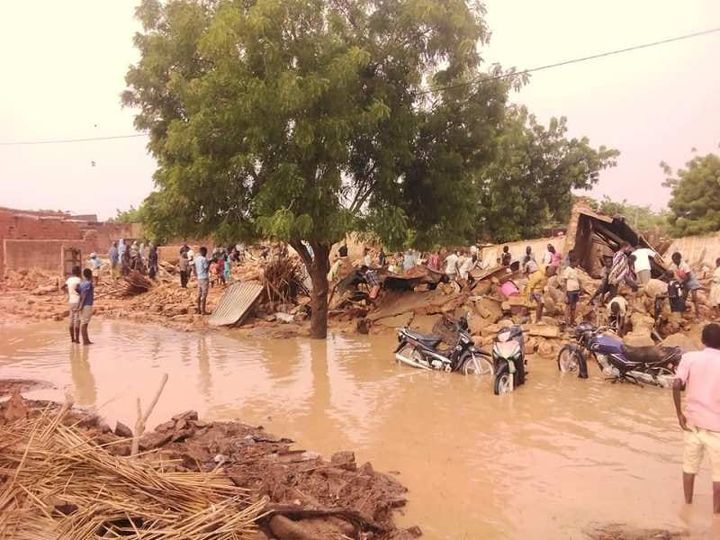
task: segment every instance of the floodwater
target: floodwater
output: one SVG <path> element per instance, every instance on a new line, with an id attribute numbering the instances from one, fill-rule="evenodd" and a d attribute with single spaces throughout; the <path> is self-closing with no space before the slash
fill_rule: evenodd
<path id="1" fill-rule="evenodd" d="M 149 423 L 150 427 L 183 410 L 195 409 L 208 420 L 236 418 L 295 439 L 300 447 L 326 454 L 345 449 L 355 450 L 359 462 L 371 461 L 376 469 L 394 473 L 410 489 L 408 506 L 400 524 L 420 524 L 427 539 L 580 539 L 590 523 L 624 523 L 641 527 L 689 528 L 693 538 L 718 538 L 718 523 L 711 520 L 711 479 L 706 465 L 696 483 L 696 504 L 689 510 L 683 507 L 680 480 L 681 437 L 668 390 L 606 383 L 594 369 L 588 381 L 559 375 L 553 360 L 531 359 L 529 383 L 510 396 L 493 396 L 489 383 L 453 374 L 420 372 L 393 362 L 393 337 L 331 337 L 325 342 L 302 339 L 253 340 L 226 333 L 196 334 L 120 322 L 98 321 L 90 325 L 95 346 L 70 346 L 64 324 L 0 325 L 0 378 L 33 378 L 53 382 L 58 389 L 28 393 L 31 397 L 61 399 L 65 391 L 71 391 L 78 405 L 97 408 L 112 424 L 117 419 L 134 426 L 137 396 L 147 405 L 165 372 L 170 380 Z"/>

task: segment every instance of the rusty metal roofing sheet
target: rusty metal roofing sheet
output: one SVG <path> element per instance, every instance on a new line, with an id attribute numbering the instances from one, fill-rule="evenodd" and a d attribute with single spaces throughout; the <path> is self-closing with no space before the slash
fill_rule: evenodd
<path id="1" fill-rule="evenodd" d="M 208 324 L 212 326 L 220 326 L 237 324 L 243 319 L 249 310 L 259 297 L 263 290 L 263 286 L 258 281 L 250 281 L 248 282 L 237 282 L 230 285 L 221 298 L 216 308 L 213 312 L 209 319 Z"/>

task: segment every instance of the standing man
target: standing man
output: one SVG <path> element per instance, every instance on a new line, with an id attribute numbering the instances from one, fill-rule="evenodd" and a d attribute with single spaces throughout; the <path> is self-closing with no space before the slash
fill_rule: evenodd
<path id="1" fill-rule="evenodd" d="M 182 252 L 180 256 L 179 265 L 180 280 L 181 288 L 187 288 L 187 285 L 189 277 L 189 262 L 187 252 Z"/>
<path id="2" fill-rule="evenodd" d="M 690 505 L 693 500 L 695 478 L 705 452 L 710 456 L 713 486 L 713 509 L 715 514 L 720 514 L 720 325 L 712 323 L 703 327 L 702 336 L 703 350 L 684 354 L 677 370 L 673 386 L 673 397 L 679 424 L 684 432 L 683 483 L 685 502 Z M 686 390 L 685 409 L 684 414 L 681 407 L 681 390 Z"/>
<path id="3" fill-rule="evenodd" d="M 512 256 L 510 252 L 509 251 L 509 246 L 505 245 L 502 250 L 501 261 L 502 266 L 509 267 L 512 261 Z"/>
<path id="4" fill-rule="evenodd" d="M 450 282 L 455 281 L 459 272 L 459 258 L 458 251 L 454 250 L 446 257 L 445 261 L 445 265 L 444 272 Z"/>
<path id="5" fill-rule="evenodd" d="M 197 309 L 198 313 L 202 315 L 207 315 L 206 306 L 207 298 L 209 287 L 209 264 L 207 258 L 207 248 L 203 246 L 199 250 L 199 255 L 194 257 L 194 266 L 198 284 L 198 293 L 197 300 L 198 304 Z"/>
<path id="6" fill-rule="evenodd" d="M 88 333 L 88 326 L 92 316 L 94 300 L 94 294 L 93 275 L 91 270 L 87 268 L 83 270 L 83 280 L 80 284 L 80 298 L 78 306 L 80 325 L 80 331 L 82 336 L 82 340 L 83 345 L 91 345 L 92 343 L 89 338 Z"/>
<path id="7" fill-rule="evenodd" d="M 565 285 L 566 291 L 566 321 L 569 326 L 574 326 L 577 306 L 580 297 L 581 287 L 579 275 L 577 268 L 577 261 L 572 251 L 569 256 L 569 265 L 563 272 L 561 278 Z"/>
<path id="8" fill-rule="evenodd" d="M 111 269 L 111 275 L 114 280 L 117 276 L 117 269 L 119 262 L 119 251 L 117 246 L 117 242 L 113 242 L 109 250 L 108 255 L 110 261 Z"/>
<path id="9" fill-rule="evenodd" d="M 95 252 L 92 252 L 88 264 L 93 276 L 95 284 L 99 284 L 100 269 L 102 265 L 101 261 L 98 256 Z"/>
<path id="10" fill-rule="evenodd" d="M 148 258 L 149 278 L 154 279 L 157 273 L 158 269 L 158 256 L 157 247 L 152 242 L 149 249 Z"/>
<path id="11" fill-rule="evenodd" d="M 639 285 L 643 286 L 648 283 L 651 277 L 651 260 L 655 258 L 656 254 L 653 250 L 645 247 L 637 247 L 632 253 L 635 257 L 634 267 L 637 280 Z"/>
<path id="12" fill-rule="evenodd" d="M 80 322 L 79 317 L 79 311 L 78 307 L 80 299 L 81 269 L 78 265 L 72 268 L 71 276 L 66 281 L 62 288 L 68 293 L 69 323 L 69 330 L 72 343 L 79 343 Z"/>
<path id="13" fill-rule="evenodd" d="M 630 251 L 630 247 L 627 243 L 623 243 L 618 251 L 614 255 L 612 264 L 608 279 L 608 290 L 610 297 L 617 296 L 620 285 L 624 282 L 628 282 L 632 287 L 632 280 L 630 276 L 631 269 L 628 257 L 628 252 Z"/>

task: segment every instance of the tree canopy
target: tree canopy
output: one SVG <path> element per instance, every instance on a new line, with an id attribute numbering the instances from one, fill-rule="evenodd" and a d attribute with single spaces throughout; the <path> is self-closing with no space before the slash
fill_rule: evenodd
<path id="1" fill-rule="evenodd" d="M 536 237 L 543 227 L 555 223 L 566 223 L 572 206 L 572 190 L 585 190 L 597 183 L 600 170 L 615 166 L 619 151 L 600 146 L 597 150 L 591 146 L 587 138 L 567 138 L 566 118 L 552 118 L 546 128 L 524 107 L 510 107 L 507 112 L 503 128 L 499 137 L 497 157 L 478 174 L 480 194 L 478 229 L 480 236 L 499 242 Z"/>
<path id="2" fill-rule="evenodd" d="M 660 163 L 668 176 L 663 186 L 672 188 L 671 198 L 669 205 L 671 213 L 669 220 L 676 235 L 692 235 L 709 233 L 720 230 L 720 156 L 713 154 L 709 154 L 702 156 L 697 156 L 687 163 L 684 169 L 679 169 L 674 175 L 671 168 L 665 163 Z"/>
<path id="3" fill-rule="evenodd" d="M 154 178 L 157 189 L 147 204 L 153 222 L 183 234 L 214 235 L 220 238 L 269 236 L 288 241 L 309 266 L 317 302 L 325 289 L 329 247 L 350 230 L 372 231 L 388 246 L 398 246 L 411 241 L 420 246 L 466 238 L 473 232 L 475 171 L 493 158 L 496 136 L 502 123 L 509 81 L 481 71 L 478 47 L 488 36 L 480 3 L 455 0 L 219 0 L 211 2 L 144 0 L 136 11 L 144 30 L 134 38 L 142 59 L 128 71 L 124 103 L 138 108 L 136 127 L 150 131 L 149 147 L 159 164 Z M 316 257 L 312 260 L 302 241 L 307 241 Z M 319 335 L 321 323 L 313 321 L 313 333 Z"/>

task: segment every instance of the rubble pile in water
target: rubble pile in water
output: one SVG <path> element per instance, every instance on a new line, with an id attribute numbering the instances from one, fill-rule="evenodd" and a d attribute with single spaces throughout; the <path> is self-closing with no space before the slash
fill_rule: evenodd
<path id="1" fill-rule="evenodd" d="M 4 439 L 0 454 L 0 499 L 6 502 L 0 520 L 0 536 L 11 538 L 89 538 L 87 531 L 105 530 L 109 537 L 138 536 L 168 539 L 238 539 L 317 540 L 341 538 L 360 538 L 379 540 L 408 540 L 421 536 L 420 528 L 398 529 L 393 522 L 393 511 L 405 505 L 405 488 L 392 477 L 376 472 L 368 462 L 358 467 L 353 452 L 337 452 L 328 461 L 314 453 L 295 448 L 292 441 L 238 422 L 203 422 L 193 410 L 182 413 L 140 437 L 140 454 L 130 458 L 132 431 L 119 422 L 113 430 L 98 416 L 57 403 L 26 401 L 17 393 L 0 405 L 0 433 Z"/>

